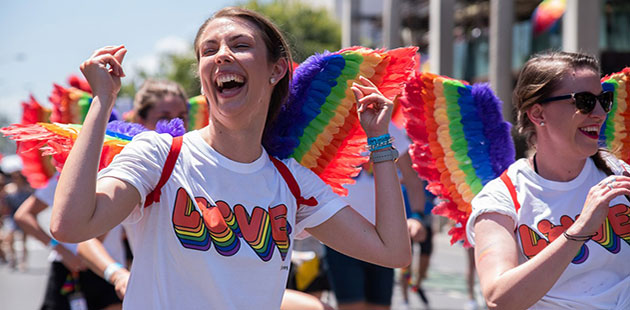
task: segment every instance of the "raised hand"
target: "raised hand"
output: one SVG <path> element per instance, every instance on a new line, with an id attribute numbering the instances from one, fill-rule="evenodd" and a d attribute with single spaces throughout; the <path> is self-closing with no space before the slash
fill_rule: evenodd
<path id="1" fill-rule="evenodd" d="M 124 299 L 124 295 L 125 296 L 130 273 L 127 269 L 123 268 L 121 268 L 113 274 L 110 280 L 113 285 L 114 285 L 116 293 L 120 299 Z"/>
<path id="2" fill-rule="evenodd" d="M 121 64 L 127 51 L 123 45 L 118 46 L 108 46 L 97 50 L 85 61 L 81 64 L 80 69 L 88 81 L 93 92 L 94 97 L 98 96 L 102 98 L 115 98 L 119 91 L 121 86 L 120 78 L 125 76 Z"/>
<path id="3" fill-rule="evenodd" d="M 567 231 L 568 234 L 582 236 L 593 235 L 598 231 L 608 215 L 610 201 L 614 198 L 621 195 L 630 195 L 630 176 L 609 176 L 591 188 L 588 194 L 582 210 L 579 217 L 571 227 Z"/>
<path id="4" fill-rule="evenodd" d="M 353 83 L 352 87 L 351 87 L 356 97 L 360 122 L 368 137 L 374 137 L 383 135 L 387 133 L 393 110 L 393 102 L 384 96 L 370 80 L 362 76 L 360 78 L 360 83 Z"/>

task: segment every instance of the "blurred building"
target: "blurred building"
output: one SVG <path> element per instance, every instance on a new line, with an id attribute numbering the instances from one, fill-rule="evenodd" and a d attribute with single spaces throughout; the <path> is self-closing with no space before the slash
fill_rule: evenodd
<path id="1" fill-rule="evenodd" d="M 430 41 L 430 0 L 311 0 L 306 2 L 329 9 L 343 24 L 352 24 L 354 35 L 345 42 L 345 46 L 358 44 L 371 47 L 384 47 L 384 14 L 387 10 L 388 3 L 392 3 L 400 25 L 398 34 L 400 45 L 418 45 L 422 54 L 428 57 Z M 452 8 L 445 9 L 452 12 L 453 68 L 452 77 L 472 81 L 481 81 L 488 80 L 490 45 L 490 22 L 491 0 L 432 0 L 435 2 L 452 3 Z M 599 8 L 599 12 L 589 11 L 587 16 L 576 20 L 583 28 L 597 29 L 598 53 L 605 73 L 617 71 L 630 64 L 630 0 L 567 0 L 567 6 L 571 6 L 573 2 L 587 3 L 591 8 L 593 2 Z M 565 25 L 562 20 L 549 30 L 534 37 L 532 26 L 532 13 L 541 1 L 535 0 L 500 0 L 501 3 L 512 2 L 513 11 L 511 60 L 513 69 L 518 70 L 531 54 L 548 49 L 563 49 L 563 29 Z M 502 15 L 511 13 L 502 11 Z M 349 23 L 344 18 L 352 19 Z"/>
<path id="2" fill-rule="evenodd" d="M 392 48 L 397 46 L 414 45 L 421 49 L 421 69 L 472 82 L 489 81 L 497 94 L 504 102 L 504 117 L 508 120 L 514 119 L 511 103 L 511 92 L 519 69 L 532 54 L 550 49 L 589 52 L 599 57 L 604 74 L 614 73 L 630 65 L 630 0 L 566 0 L 566 8 L 562 17 L 547 31 L 534 35 L 532 13 L 542 1 L 536 0 L 312 0 L 306 2 L 326 7 L 340 20 L 343 30 L 343 46 L 357 45 Z M 518 146 L 517 153 L 522 152 Z"/>

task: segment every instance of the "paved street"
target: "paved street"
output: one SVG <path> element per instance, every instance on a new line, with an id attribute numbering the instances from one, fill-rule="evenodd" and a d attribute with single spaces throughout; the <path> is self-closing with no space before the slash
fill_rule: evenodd
<path id="1" fill-rule="evenodd" d="M 432 310 L 447 309 L 466 309 L 468 299 L 466 294 L 465 277 L 466 265 L 465 252 L 460 245 L 450 246 L 448 241 L 449 237 L 444 233 L 438 233 L 435 237 L 435 246 L 428 277 L 424 284 L 425 291 L 430 301 L 430 305 Z M 31 238 L 27 243 L 29 250 L 28 269 L 24 272 L 11 270 L 6 264 L 0 265 L 0 309 L 4 310 L 23 309 L 38 309 L 42 301 L 48 267 L 47 256 L 49 250 Z M 395 287 L 392 310 L 405 310 L 426 309 L 416 294 L 410 293 L 410 299 L 408 304 L 404 304 L 400 287 Z"/>

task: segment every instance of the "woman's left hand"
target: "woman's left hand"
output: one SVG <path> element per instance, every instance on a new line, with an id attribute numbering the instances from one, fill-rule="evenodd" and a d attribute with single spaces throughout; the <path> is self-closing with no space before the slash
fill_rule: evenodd
<path id="1" fill-rule="evenodd" d="M 384 96 L 370 80 L 360 75 L 359 83 L 353 83 L 352 88 L 357 101 L 357 109 L 360 122 L 368 137 L 374 137 L 383 135 L 388 133 L 388 128 L 391 118 L 393 110 L 393 102 Z"/>

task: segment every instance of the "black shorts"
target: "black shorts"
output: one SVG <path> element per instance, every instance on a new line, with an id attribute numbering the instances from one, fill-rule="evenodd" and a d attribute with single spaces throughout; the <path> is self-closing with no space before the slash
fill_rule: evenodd
<path id="1" fill-rule="evenodd" d="M 419 243 L 420 245 L 421 251 L 421 255 L 431 255 L 433 248 L 433 231 L 432 229 L 429 225 L 426 230 L 428 232 L 424 241 Z"/>
<path id="2" fill-rule="evenodd" d="M 288 279 L 287 284 L 287 288 L 304 292 L 309 293 L 315 293 L 332 289 L 330 283 L 328 276 L 326 264 L 324 260 L 318 258 L 319 262 L 317 274 L 311 282 L 304 288 L 298 288 L 296 277 L 297 273 L 297 265 L 291 263 L 291 268 Z"/>
<path id="3" fill-rule="evenodd" d="M 88 309 L 101 309 L 113 304 L 121 303 L 121 301 L 117 296 L 114 287 L 99 276 L 88 270 L 79 273 L 78 278 L 76 282 L 67 268 L 61 262 L 52 262 L 46 287 L 43 305 L 41 307 L 42 310 L 65 310 L 70 309 L 68 297 L 75 292 L 75 288 L 78 288 L 84 296 L 88 305 Z"/>
<path id="4" fill-rule="evenodd" d="M 392 294 L 394 278 L 394 270 L 392 269 L 372 264 L 352 258 L 327 247 L 326 250 L 326 258 L 328 265 L 330 278 L 337 301 L 341 304 L 358 302 L 363 301 L 374 304 L 387 306 L 391 305 Z"/>

